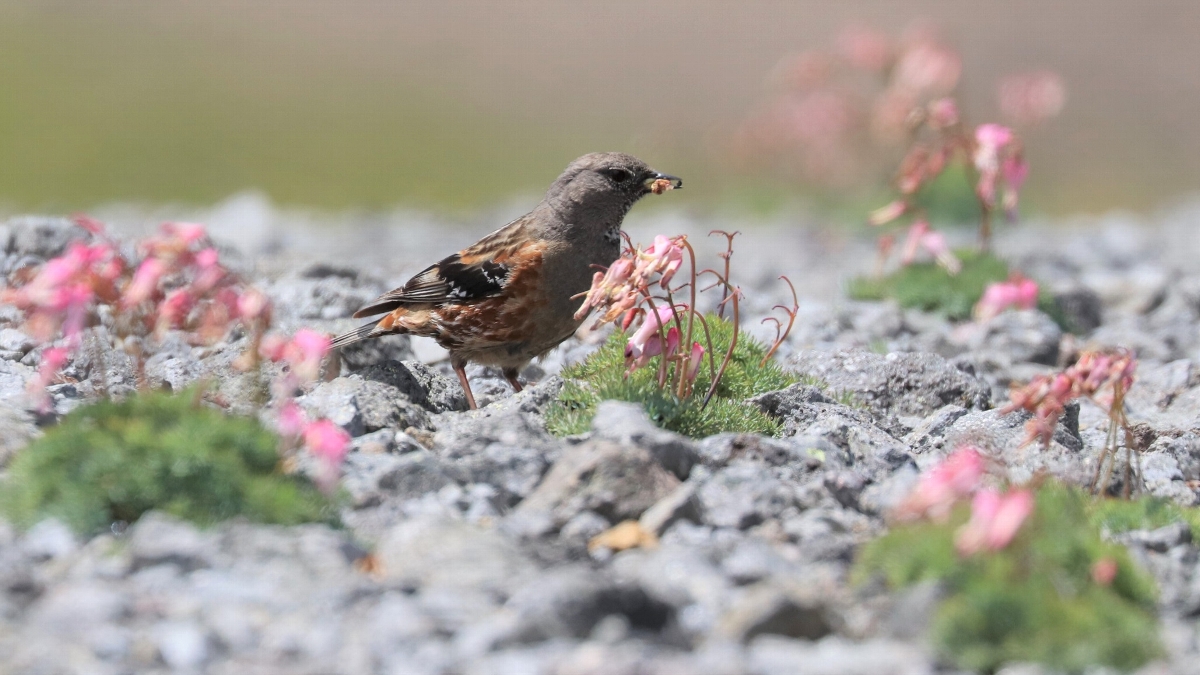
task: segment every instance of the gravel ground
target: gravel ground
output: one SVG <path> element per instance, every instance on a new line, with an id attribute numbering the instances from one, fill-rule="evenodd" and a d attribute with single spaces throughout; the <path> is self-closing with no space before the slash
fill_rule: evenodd
<path id="1" fill-rule="evenodd" d="M 1128 398 L 1131 421 L 1145 425 L 1149 445 L 1141 463 L 1149 491 L 1191 506 L 1200 476 L 1200 269 L 1200 204 L 1185 204 L 1142 221 L 1124 214 L 1002 229 L 998 250 L 1066 301 L 1086 334 L 1072 337 L 1039 312 L 1008 313 L 980 326 L 955 326 L 933 315 L 841 299 L 840 283 L 873 263 L 873 243 L 802 218 L 751 224 L 672 212 L 630 218 L 634 240 L 683 231 L 712 251 L 703 234 L 715 227 L 742 229 L 734 273 L 748 292 L 748 327 L 785 296 L 775 277 L 788 273 L 802 295 L 800 320 L 780 356 L 791 369 L 821 377 L 829 388 L 794 387 L 757 400 L 786 424 L 783 438 L 725 434 L 694 441 L 657 429 L 632 405 L 604 403 L 589 435 L 560 440 L 546 433 L 541 415 L 558 388 L 561 364 L 587 354 L 597 336 L 577 337 L 524 374 L 539 383 L 514 397 L 494 372 L 471 372 L 483 410 L 469 413 L 435 346 L 398 338 L 349 353 L 341 376 L 306 393 L 301 404 L 340 423 L 356 437 L 343 482 L 351 498 L 342 529 L 225 524 L 205 530 L 153 513 L 121 533 L 80 540 L 54 520 L 21 534 L 0 523 L 0 673 L 180 673 L 627 674 L 921 673 L 945 671 L 921 641 L 934 598 L 928 588 L 895 595 L 846 583 L 855 548 L 884 530 L 882 514 L 909 490 L 919 472 L 962 443 L 973 443 L 1001 462 L 1018 482 L 1042 470 L 1078 484 L 1090 479 L 1104 435 L 1105 416 L 1087 402 L 1063 424 L 1048 451 L 1021 447 L 1024 418 L 997 414 L 1009 384 L 1051 370 L 1063 354 L 1082 344 L 1129 346 L 1140 355 L 1139 377 Z M 201 214 L 234 261 L 274 297 L 283 329 L 306 325 L 332 332 L 355 324 L 344 316 L 422 266 L 484 233 L 487 225 L 445 223 L 416 213 L 343 219 L 335 232 L 319 218 L 281 212 L 248 195 Z M 1184 528 L 1129 533 L 1123 540 L 1160 582 L 1163 631 L 1171 655 L 1145 672 L 1197 672 L 1200 654 L 1200 551 Z M 40 356 L 12 308 L 0 307 L 0 465 L 38 431 L 21 396 Z M 170 341 L 147 366 L 150 379 L 176 387 L 213 375 L 236 408 L 252 411 L 233 378 L 221 378 L 238 344 L 201 349 Z M 0 271 L 60 252 L 69 234 L 61 220 L 21 217 L 0 227 Z M 58 387 L 54 406 L 61 415 L 89 395 L 104 376 L 111 391 L 131 390 L 132 374 L 112 357 L 100 374 L 81 358 L 72 367 L 80 385 Z M 629 518 L 659 537 L 658 547 L 587 550 L 590 538 Z M 115 210 L 103 215 L 134 232 L 147 215 Z"/>

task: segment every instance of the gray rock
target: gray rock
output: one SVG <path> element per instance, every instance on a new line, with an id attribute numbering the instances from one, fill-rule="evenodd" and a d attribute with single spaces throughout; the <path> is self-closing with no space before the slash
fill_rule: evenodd
<path id="1" fill-rule="evenodd" d="M 209 652 L 208 637 L 201 627 L 192 622 L 170 622 L 155 626 L 155 641 L 159 654 L 166 665 L 175 670 L 189 671 L 198 668 L 208 660 Z"/>
<path id="2" fill-rule="evenodd" d="M 1066 321 L 1067 325 L 1071 332 L 1080 335 L 1086 335 L 1101 325 L 1103 318 L 1103 302 L 1099 295 L 1084 286 L 1071 286 L 1059 289 L 1052 292 L 1054 302 Z"/>
<path id="3" fill-rule="evenodd" d="M 749 655 L 752 671 L 757 675 L 788 675 L 796 672 L 797 664 L 804 664 L 803 673 L 815 675 L 930 675 L 938 670 L 931 656 L 918 647 L 902 642 L 887 640 L 872 640 L 864 642 L 853 642 L 841 637 L 832 636 L 815 642 L 783 638 L 769 635 L 755 640 L 749 647 Z"/>
<path id="4" fill-rule="evenodd" d="M 788 510 L 797 508 L 797 498 L 795 490 L 792 486 L 775 477 L 766 466 L 755 462 L 738 461 L 713 473 L 697 490 L 697 495 L 705 523 L 718 527 L 745 529 L 779 516 Z"/>
<path id="5" fill-rule="evenodd" d="M 38 561 L 50 560 L 63 558 L 75 552 L 79 548 L 79 543 L 70 528 L 59 520 L 53 518 L 42 520 L 27 531 L 20 544 L 22 552 L 27 556 Z"/>
<path id="6" fill-rule="evenodd" d="M 470 589 L 498 597 L 507 596 L 510 591 L 537 574 L 537 568 L 520 550 L 497 532 L 465 523 L 433 518 L 419 518 L 398 524 L 385 533 L 375 552 L 387 578 L 396 583 L 424 588 L 441 586 Z"/>
<path id="7" fill-rule="evenodd" d="M 612 523 L 637 518 L 657 501 L 668 495 L 680 484 L 678 478 L 658 464 L 646 449 L 618 445 L 607 441 L 591 441 L 565 449 L 537 487 L 513 512 L 518 518 L 530 522 L 537 521 L 556 530 L 580 512 L 592 511 L 606 518 Z"/>
<path id="8" fill-rule="evenodd" d="M 801 472 L 810 471 L 827 464 L 842 465 L 848 460 L 844 453 L 836 446 L 821 438 L 811 437 L 774 438 L 754 434 L 724 433 L 705 438 L 695 445 L 701 463 L 710 468 L 719 468 L 736 459 L 758 460 L 773 466 L 790 467 Z"/>
<path id="9" fill-rule="evenodd" d="M 448 485 L 456 483 L 449 468 L 435 454 L 422 450 L 399 455 L 368 453 L 352 453 L 348 455 L 343 466 L 342 486 L 349 495 L 352 506 L 357 509 L 376 506 L 387 500 L 396 499 L 404 500 L 435 492 Z"/>
<path id="10" fill-rule="evenodd" d="M 611 525 L 605 518 L 591 511 L 585 511 L 574 516 L 563 525 L 559 534 L 560 539 L 570 545 L 584 549 L 591 539 L 608 529 Z"/>
<path id="11" fill-rule="evenodd" d="M 673 608 L 649 595 L 636 584 L 623 583 L 583 566 L 568 566 L 547 573 L 517 591 L 505 606 L 506 611 L 515 613 L 518 618 L 507 643 L 531 642 L 564 637 L 585 638 L 594 632 L 600 622 L 611 616 L 622 616 L 631 628 L 653 633 L 671 630 L 674 616 Z"/>
<path id="12" fill-rule="evenodd" d="M 431 427 L 429 416 L 425 409 L 414 403 L 397 388 L 377 381 L 363 379 L 355 374 L 319 384 L 309 393 L 297 400 L 298 404 L 313 416 L 328 419 L 341 426 L 354 437 L 385 428 L 400 430 L 408 428 L 427 429 Z"/>
<path id="13" fill-rule="evenodd" d="M 5 241 L 7 252 L 24 256 L 34 256 L 45 260 L 62 255 L 71 241 L 85 241 L 91 236 L 68 219 L 62 218 L 34 216 L 22 216 L 9 219 L 5 224 L 11 239 Z"/>
<path id="14" fill-rule="evenodd" d="M 1029 362 L 1055 366 L 1058 360 L 1059 344 L 1062 338 L 1062 330 L 1050 317 L 1037 310 L 1004 312 L 988 321 L 981 326 L 972 346 L 975 351 L 988 351 L 1002 354 L 1013 362 L 1022 363 Z"/>
<path id="15" fill-rule="evenodd" d="M 658 535 L 662 534 L 665 530 L 679 520 L 687 520 L 697 523 L 702 522 L 701 504 L 695 493 L 695 486 L 690 483 L 684 483 L 668 495 L 661 499 L 645 511 L 639 519 L 639 524 L 643 530 Z"/>
<path id="16" fill-rule="evenodd" d="M 442 429 L 433 437 L 437 454 L 457 470 L 465 482 L 489 483 L 500 489 L 509 507 L 529 495 L 539 483 L 552 462 L 558 458 L 562 450 L 562 443 L 547 433 L 540 419 L 526 413 L 514 411 L 489 417 L 456 416 L 443 422 Z"/>
<path id="17" fill-rule="evenodd" d="M 658 463 L 681 479 L 686 479 L 698 457 L 694 444 L 687 437 L 659 428 L 652 423 L 640 405 L 616 401 L 603 401 L 598 405 L 592 424 L 593 435 L 597 438 L 647 450 Z"/>
<path id="18" fill-rule="evenodd" d="M 760 635 L 776 635 L 807 640 L 817 640 L 832 633 L 837 620 L 827 602 L 809 589 L 797 586 L 781 586 L 770 583 L 762 583 L 749 588 L 722 619 L 719 630 L 722 635 L 732 639 L 747 642 Z"/>
<path id="19" fill-rule="evenodd" d="M 451 411 L 465 411 L 467 407 L 465 395 L 458 383 L 434 371 L 427 366 L 417 361 L 388 361 L 363 368 L 360 374 L 364 380 L 380 382 L 396 388 L 414 403 L 436 413 Z"/>
<path id="20" fill-rule="evenodd" d="M 903 440 L 916 454 L 932 450 L 935 451 L 944 449 L 944 438 L 947 431 L 957 421 L 968 414 L 968 410 L 958 405 L 948 404 L 934 412 L 919 423 L 913 429 Z"/>
<path id="21" fill-rule="evenodd" d="M 159 512 L 152 511 L 143 515 L 128 531 L 128 551 L 131 558 L 131 571 L 166 563 L 175 565 L 185 572 L 212 566 L 210 556 L 214 546 L 214 539 L 211 534 L 203 533 L 191 524 Z"/>
<path id="22" fill-rule="evenodd" d="M 974 446 L 993 459 L 1006 470 L 1010 481 L 1019 484 L 1026 483 L 1039 473 L 1046 472 L 1065 482 L 1087 487 L 1094 478 L 1096 457 L 1091 453 L 1080 452 L 1083 442 L 1065 425 L 1069 420 L 1061 420 L 1049 448 L 1043 448 L 1039 442 L 1027 443 L 1026 421 L 1030 418 L 1028 413 L 1018 412 L 1002 415 L 996 410 L 981 412 L 973 412 L 958 419 L 945 433 L 943 447 L 948 451 L 965 446 Z M 922 466 L 936 461 L 941 457 L 932 455 L 922 461 Z"/>
<path id="23" fill-rule="evenodd" d="M 928 353 L 893 353 L 882 355 L 864 351 L 823 352 L 804 351 L 794 356 L 788 364 L 793 371 L 820 379 L 826 383 L 829 391 L 851 395 L 855 401 L 878 414 L 925 416 L 947 404 L 953 404 L 972 409 L 987 408 L 991 395 L 986 384 L 970 374 L 964 372 L 940 356 Z"/>

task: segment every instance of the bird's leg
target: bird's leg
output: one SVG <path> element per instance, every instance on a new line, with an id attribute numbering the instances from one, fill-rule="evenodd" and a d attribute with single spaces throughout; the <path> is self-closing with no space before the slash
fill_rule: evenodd
<path id="1" fill-rule="evenodd" d="M 518 379 L 518 370 L 514 369 L 503 369 L 503 375 L 517 393 L 521 392 L 523 388 Z"/>
<path id="2" fill-rule="evenodd" d="M 452 366 L 459 379 L 462 388 L 464 392 L 471 410 L 478 410 L 465 370 L 465 362 L 452 361 Z"/>

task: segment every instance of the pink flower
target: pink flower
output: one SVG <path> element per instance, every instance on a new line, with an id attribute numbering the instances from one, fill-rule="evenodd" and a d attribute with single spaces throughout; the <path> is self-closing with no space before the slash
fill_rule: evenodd
<path id="1" fill-rule="evenodd" d="M 158 312 L 159 331 L 182 326 L 195 304 L 195 297 L 186 289 L 178 289 L 168 294 L 159 307 Z"/>
<path id="2" fill-rule="evenodd" d="M 654 244 L 643 252 L 639 257 L 638 271 L 644 280 L 657 273 L 661 275 L 660 286 L 665 289 L 669 282 L 681 265 L 683 260 L 683 250 L 676 240 L 668 238 L 659 234 L 655 239 Z"/>
<path id="3" fill-rule="evenodd" d="M 72 217 L 75 224 L 92 234 L 97 236 L 101 236 L 105 234 L 105 227 L 103 223 L 86 215 L 78 214 Z"/>
<path id="4" fill-rule="evenodd" d="M 904 51 L 893 70 L 893 83 L 898 88 L 921 94 L 932 94 L 936 95 L 948 93 L 956 87 L 960 76 L 962 67 L 961 58 L 956 52 L 928 40 L 924 40 Z"/>
<path id="5" fill-rule="evenodd" d="M 169 222 L 162 225 L 162 231 L 169 236 L 177 238 L 187 245 L 198 242 L 206 237 L 206 230 L 204 225 L 195 223 L 181 222 Z"/>
<path id="6" fill-rule="evenodd" d="M 884 225 L 895 220 L 904 214 L 908 208 L 908 204 L 902 200 L 896 200 L 870 213 L 868 217 L 868 224 L 875 226 Z"/>
<path id="7" fill-rule="evenodd" d="M 1008 281 L 989 284 L 985 290 L 983 295 L 974 308 L 973 313 L 977 321 L 987 321 L 1002 313 L 1010 308 L 1029 309 L 1036 308 L 1039 291 L 1037 283 L 1018 274 L 1014 274 Z"/>
<path id="8" fill-rule="evenodd" d="M 852 26 L 843 30 L 837 39 L 837 45 L 841 54 L 853 67 L 870 72 L 882 72 L 893 58 L 893 48 L 889 36 L 884 32 L 864 26 Z"/>
<path id="9" fill-rule="evenodd" d="M 912 494 L 900 505 L 897 515 L 902 519 L 908 520 L 927 517 L 940 521 L 948 517 L 951 509 L 957 501 L 973 493 L 979 486 L 984 473 L 984 460 L 977 450 L 969 446 L 956 451 L 923 476 Z"/>
<path id="10" fill-rule="evenodd" d="M 1019 124 L 1036 124 L 1061 113 L 1066 101 L 1066 89 L 1061 77 L 1051 72 L 1043 71 L 1009 76 L 1002 79 L 997 88 L 997 96 L 1001 111 L 1009 118 Z"/>
<path id="11" fill-rule="evenodd" d="M 662 305 L 655 312 L 646 314 L 641 325 L 628 342 L 625 351 L 626 362 L 631 371 L 646 364 L 650 358 L 664 352 L 664 346 L 660 332 L 663 327 L 674 318 L 675 314 L 674 306 Z M 678 345 L 678 332 L 676 329 L 674 337 L 674 344 L 671 343 L 672 335 L 667 330 L 667 355 L 673 354 Z"/>
<path id="12" fill-rule="evenodd" d="M 685 375 L 687 382 L 694 382 L 701 367 L 706 349 L 698 342 L 694 342 L 688 360 L 688 368 Z"/>
<path id="13" fill-rule="evenodd" d="M 292 343 L 296 351 L 296 355 L 289 358 L 297 375 L 308 382 L 318 379 L 321 362 L 331 349 L 331 340 L 328 335 L 308 329 L 300 329 L 293 336 Z"/>
<path id="14" fill-rule="evenodd" d="M 1033 511 L 1034 501 L 1032 493 L 1027 490 L 1015 490 L 1002 495 L 988 488 L 977 492 L 972 503 L 972 511 L 970 520 L 956 535 L 956 547 L 961 555 L 972 555 L 984 550 L 993 551 L 1002 550 L 1010 543 L 1024 522 Z"/>
<path id="15" fill-rule="evenodd" d="M 1006 197 L 1006 207 L 1010 212 L 1016 207 L 1017 193 L 1027 174 L 1027 169 L 1016 146 L 1016 136 L 1009 128 L 996 124 L 984 124 L 977 127 L 975 137 L 976 145 L 972 160 L 979 175 L 979 179 L 976 189 L 979 199 L 990 209 L 996 205 L 996 188 L 998 179 L 1002 177 L 1002 161 L 1005 168 L 1003 172 L 1007 193 L 1012 197 Z M 1015 184 L 1008 182 L 1010 178 L 1015 179 Z"/>
<path id="16" fill-rule="evenodd" d="M 162 261 L 156 258 L 147 258 L 139 266 L 135 272 L 132 280 L 126 288 L 121 301 L 121 306 L 127 309 L 150 299 L 157 289 L 159 281 L 166 272 L 166 268 Z"/>
<path id="17" fill-rule="evenodd" d="M 929 103 L 928 108 L 929 122 L 931 127 L 936 130 L 942 130 L 953 126 L 957 124 L 960 118 L 957 103 L 953 98 L 945 97 L 933 101 Z"/>
<path id="18" fill-rule="evenodd" d="M 351 439 L 348 433 L 330 420 L 324 419 L 307 424 L 303 433 L 305 445 L 312 453 L 333 465 L 340 464 L 348 450 Z"/>
<path id="19" fill-rule="evenodd" d="M 1112 584 L 1116 577 L 1119 570 L 1117 562 L 1113 558 L 1105 557 L 1095 562 L 1091 568 L 1091 576 L 1094 582 L 1101 586 L 1108 586 Z"/>
<path id="20" fill-rule="evenodd" d="M 1009 218 L 1015 219 L 1019 196 L 1019 192 L 1028 175 L 1028 165 L 1021 154 L 1015 154 L 1004 159 L 1001 168 L 1001 174 L 1004 180 L 1005 188 L 1002 204 Z"/>
<path id="21" fill-rule="evenodd" d="M 269 315 L 270 311 L 270 300 L 266 295 L 254 288 L 247 288 L 239 297 L 237 301 L 237 312 L 240 318 L 244 321 L 253 321 Z"/>
<path id="22" fill-rule="evenodd" d="M 276 424 L 278 432 L 281 436 L 290 437 L 300 436 L 305 429 L 308 422 L 307 417 L 297 404 L 293 401 L 289 401 L 282 406 L 279 412 Z"/>
<path id="23" fill-rule="evenodd" d="M 634 263 L 631 259 L 623 257 L 613 262 L 604 273 L 596 272 L 593 276 L 592 285 L 583 304 L 573 317 L 577 320 L 581 320 L 594 308 L 609 306 L 608 310 L 597 323 L 606 323 L 613 320 L 621 313 L 636 304 L 638 298 L 637 292 L 630 283 L 635 267 Z"/>
<path id="24" fill-rule="evenodd" d="M 943 266 L 951 275 L 957 274 L 961 269 L 961 264 L 951 250 L 942 233 L 932 230 L 927 221 L 922 219 L 913 223 L 908 232 L 902 251 L 902 264 L 907 265 L 913 262 L 918 251 L 922 249 L 931 254 L 939 264 Z"/>

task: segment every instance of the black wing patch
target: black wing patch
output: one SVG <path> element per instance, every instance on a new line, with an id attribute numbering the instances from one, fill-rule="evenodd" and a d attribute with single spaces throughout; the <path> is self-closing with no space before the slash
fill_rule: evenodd
<path id="1" fill-rule="evenodd" d="M 467 265 L 462 262 L 459 254 L 455 254 L 431 266 L 409 280 L 403 287 L 382 295 L 369 305 L 353 315 L 357 318 L 383 313 L 407 304 L 444 303 L 462 304 L 497 295 L 501 292 L 510 272 L 509 266 L 489 260 Z"/>

